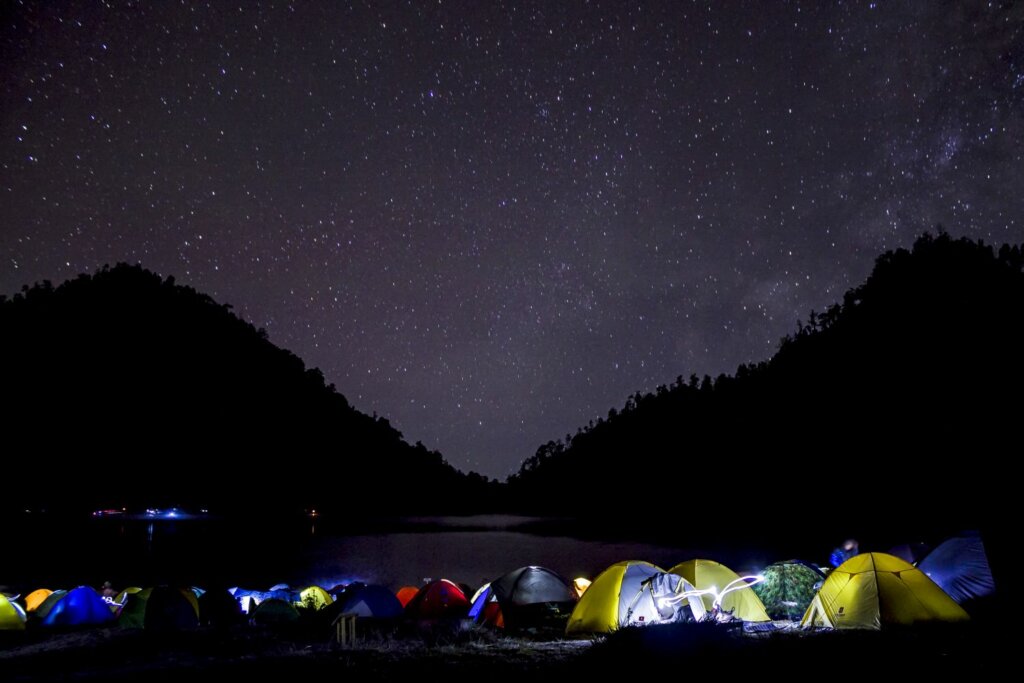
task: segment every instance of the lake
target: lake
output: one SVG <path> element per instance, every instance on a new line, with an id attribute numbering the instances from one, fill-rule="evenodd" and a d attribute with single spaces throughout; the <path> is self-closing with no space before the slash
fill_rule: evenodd
<path id="1" fill-rule="evenodd" d="M 666 567 L 704 553 L 695 549 L 639 542 L 597 540 L 531 532 L 543 519 L 502 515 L 462 517 L 410 518 L 395 521 L 388 530 L 369 532 L 339 532 L 325 519 L 281 521 L 200 519 L 196 520 L 63 519 L 27 518 L 7 523 L 0 561 L 0 584 L 25 592 L 38 587 L 58 588 L 86 584 L 96 586 L 109 579 L 116 586 L 168 583 L 265 589 L 276 583 L 331 586 L 354 579 L 393 587 L 421 584 L 425 579 L 446 578 L 475 587 L 519 566 L 534 564 L 548 567 L 567 577 L 592 577 L 617 560 L 642 559 Z"/>

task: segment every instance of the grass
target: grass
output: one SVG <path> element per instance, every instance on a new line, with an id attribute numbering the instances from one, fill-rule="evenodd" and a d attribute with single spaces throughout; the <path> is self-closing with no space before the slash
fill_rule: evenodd
<path id="1" fill-rule="evenodd" d="M 288 683 L 310 680 L 409 681 L 469 681 L 487 683 L 509 680 L 525 683 L 550 680 L 571 681 L 587 677 L 602 681 L 615 672 L 627 672 L 630 678 L 657 680 L 703 675 L 751 676 L 760 679 L 799 677 L 830 680 L 859 671 L 872 670 L 907 676 L 998 673 L 1010 656 L 1010 632 L 992 623 L 950 627 L 890 629 L 880 632 L 807 633 L 786 632 L 753 636 L 707 624 L 690 624 L 626 629 L 592 642 L 545 636 L 511 637 L 480 628 L 363 628 L 356 646 L 345 649 L 330 641 L 326 631 L 241 627 L 155 634 L 142 631 L 102 629 L 55 634 L 31 632 L 0 639 L 0 678 L 6 681 L 45 681 L 73 679 L 81 681 L 197 681 L 274 678 Z"/>

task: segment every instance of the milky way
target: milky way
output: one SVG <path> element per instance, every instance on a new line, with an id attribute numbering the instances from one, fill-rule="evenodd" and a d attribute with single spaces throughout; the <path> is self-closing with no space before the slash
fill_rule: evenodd
<path id="1" fill-rule="evenodd" d="M 213 295 L 324 373 L 357 408 L 387 416 L 409 439 L 439 450 L 456 466 L 504 477 L 543 442 L 574 432 L 633 394 L 690 374 L 732 372 L 738 363 L 766 359 L 801 316 L 834 302 L 866 276 L 876 255 L 940 224 L 952 233 L 997 242 L 1024 240 L 1024 3 L 819 3 L 423 2 L 405 3 L 3 3 L 0 45 L 0 293 L 45 279 L 57 282 L 108 263 L 136 262 Z"/>

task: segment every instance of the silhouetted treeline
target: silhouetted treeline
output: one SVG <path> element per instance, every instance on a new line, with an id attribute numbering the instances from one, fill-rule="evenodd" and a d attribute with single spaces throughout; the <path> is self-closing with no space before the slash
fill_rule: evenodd
<path id="1" fill-rule="evenodd" d="M 463 475 L 421 444 L 409 445 L 387 420 L 358 412 L 316 369 L 307 369 L 299 358 L 269 342 L 267 335 L 203 294 L 136 266 L 122 264 L 71 280 L 56 288 L 46 281 L 0 301 L 0 374 L 3 399 L 0 438 L 7 489 L 0 504 L 68 509 L 110 506 L 203 506 L 222 511 L 245 508 L 271 512 L 312 507 L 341 510 L 355 517 L 475 509 L 492 500 L 496 484 L 474 474 Z"/>
<path id="2" fill-rule="evenodd" d="M 1006 525 L 1015 507 L 1015 472 L 1022 449 L 1024 328 L 1024 258 L 1020 247 L 1003 246 L 997 252 L 985 244 L 942 234 L 921 236 L 910 251 L 900 250 L 879 256 L 870 278 L 822 314 L 812 313 L 769 361 L 739 367 L 733 376 L 677 378 L 673 384 L 630 396 L 623 408 L 563 439 L 542 445 L 509 481 L 520 506 L 531 511 L 575 515 L 608 524 L 666 531 L 683 543 L 713 542 L 722 538 L 789 542 L 827 532 L 826 543 L 839 534 L 861 534 L 894 542 L 976 526 Z"/>

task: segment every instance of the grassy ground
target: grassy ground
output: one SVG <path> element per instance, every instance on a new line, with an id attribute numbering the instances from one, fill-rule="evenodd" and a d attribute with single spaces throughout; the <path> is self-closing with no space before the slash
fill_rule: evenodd
<path id="1" fill-rule="evenodd" d="M 294 681 L 351 679 L 361 681 L 504 681 L 578 680 L 584 675 L 601 681 L 616 673 L 647 679 L 700 675 L 756 677 L 760 680 L 797 677 L 826 682 L 869 671 L 918 678 L 923 675 L 969 673 L 973 676 L 998 673 L 1011 656 L 1001 628 L 976 624 L 965 627 L 894 629 L 879 633 L 781 633 L 756 637 L 710 625 L 680 625 L 626 630 L 596 641 L 507 637 L 477 629 L 365 634 L 354 647 L 344 648 L 328 641 L 321 632 L 244 627 L 161 634 L 107 628 L 58 634 L 39 633 L 7 634 L 0 642 L 0 680 L 9 681 L 79 680 L 84 681 L 188 681 L 249 679 Z"/>

